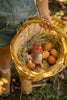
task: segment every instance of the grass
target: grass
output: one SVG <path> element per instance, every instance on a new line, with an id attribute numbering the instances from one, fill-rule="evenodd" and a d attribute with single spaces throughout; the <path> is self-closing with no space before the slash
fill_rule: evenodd
<path id="1" fill-rule="evenodd" d="M 58 92 L 57 87 L 55 84 L 48 84 L 45 86 L 41 87 L 37 90 L 38 89 L 34 90 L 33 91 L 31 95 L 30 94 L 31 99 L 29 100 L 66 100 L 67 98 L 67 96 L 62 95 L 61 97 L 59 96 L 57 90 Z M 28 100 L 28 95 L 27 97 L 23 96 L 21 96 L 21 100 Z"/>

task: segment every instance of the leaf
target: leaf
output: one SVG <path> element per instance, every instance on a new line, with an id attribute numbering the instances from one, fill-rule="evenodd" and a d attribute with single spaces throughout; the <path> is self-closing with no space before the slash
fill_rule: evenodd
<path id="1" fill-rule="evenodd" d="M 61 96 L 61 100 L 63 100 L 67 99 L 67 96 L 63 96 L 65 95 Z"/>
<path id="2" fill-rule="evenodd" d="M 38 93 L 35 98 L 35 100 L 39 100 L 40 96 Z"/>
<path id="3" fill-rule="evenodd" d="M 38 91 L 33 90 L 32 92 L 32 96 L 34 94 L 41 94 L 41 91 L 40 90 Z"/>
<path id="4" fill-rule="evenodd" d="M 38 92 L 34 90 L 32 91 L 32 95 Z"/>
<path id="5" fill-rule="evenodd" d="M 46 85 L 49 87 L 47 88 L 51 87 L 51 84 Z"/>
<path id="6" fill-rule="evenodd" d="M 50 99 L 52 96 L 52 94 L 48 95 L 47 95 L 46 99 Z"/>
<path id="7" fill-rule="evenodd" d="M 51 94 L 51 91 L 47 89 L 45 90 L 46 92 L 46 94 Z"/>
<path id="8" fill-rule="evenodd" d="M 56 96 L 56 100 L 59 100 L 59 98 L 60 97 Z"/>
<path id="9" fill-rule="evenodd" d="M 46 93 L 45 89 L 43 92 L 44 93 Z"/>
<path id="10" fill-rule="evenodd" d="M 25 96 L 24 98 L 22 95 L 21 100 L 27 100 Z"/>
<path id="11" fill-rule="evenodd" d="M 53 85 L 53 88 L 56 93 L 57 91 L 57 89 L 55 85 Z"/>
<path id="12" fill-rule="evenodd" d="M 51 84 L 47 84 L 49 85 L 44 86 L 44 89 L 52 87 L 51 86 Z"/>

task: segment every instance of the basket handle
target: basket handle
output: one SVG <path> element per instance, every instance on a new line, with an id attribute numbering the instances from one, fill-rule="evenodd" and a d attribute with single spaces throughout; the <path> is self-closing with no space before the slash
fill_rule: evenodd
<path id="1" fill-rule="evenodd" d="M 30 20 L 26 22 L 17 29 L 20 31 L 21 31 L 28 25 L 32 23 L 39 23 L 41 19 L 42 20 L 47 21 L 47 19 L 38 17 L 33 17 L 28 19 Z M 51 22 L 49 26 L 57 32 L 58 32 L 58 33 L 61 37 L 61 35 L 66 38 L 67 38 L 67 35 L 62 31 L 55 25 L 52 23 Z"/>

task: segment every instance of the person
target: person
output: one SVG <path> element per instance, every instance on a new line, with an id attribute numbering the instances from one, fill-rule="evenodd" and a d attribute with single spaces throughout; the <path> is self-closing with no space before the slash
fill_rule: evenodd
<path id="1" fill-rule="evenodd" d="M 0 96 L 8 96 L 8 95 L 10 92 L 10 87 L 11 73 L 10 69 L 11 67 L 11 62 L 10 47 L 10 43 L 12 39 L 16 33 L 17 29 L 21 25 L 21 21 L 22 22 L 28 18 L 30 16 L 32 16 L 33 12 L 37 9 L 38 9 L 39 15 L 40 17 L 47 18 L 48 20 L 48 21 L 47 25 L 44 25 L 44 21 L 41 21 L 42 24 L 43 22 L 42 26 L 48 26 L 48 25 L 51 21 L 49 13 L 48 4 L 48 0 L 36 0 L 36 7 L 34 1 L 35 0 L 19 0 L 21 1 L 15 0 L 0 0 L 0 69 L 1 73 L 0 84 Z M 20 75 L 18 76 L 20 76 L 21 86 L 21 90 L 28 94 L 31 93 L 32 89 L 32 85 L 30 81 L 28 80 L 27 80 Z M 24 85 L 25 84 L 27 86 L 29 87 L 25 87 L 25 88 L 24 90 Z M 23 83 L 22 85 L 22 81 L 24 81 L 24 83 L 24 84 Z"/>

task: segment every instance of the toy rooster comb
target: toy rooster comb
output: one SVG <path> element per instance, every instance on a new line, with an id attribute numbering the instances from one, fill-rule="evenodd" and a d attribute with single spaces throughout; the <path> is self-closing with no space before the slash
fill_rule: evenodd
<path id="1" fill-rule="evenodd" d="M 40 44 L 36 43 L 32 46 L 34 47 L 36 51 L 39 51 L 39 49 L 42 54 L 43 52 L 43 50 Z"/>

